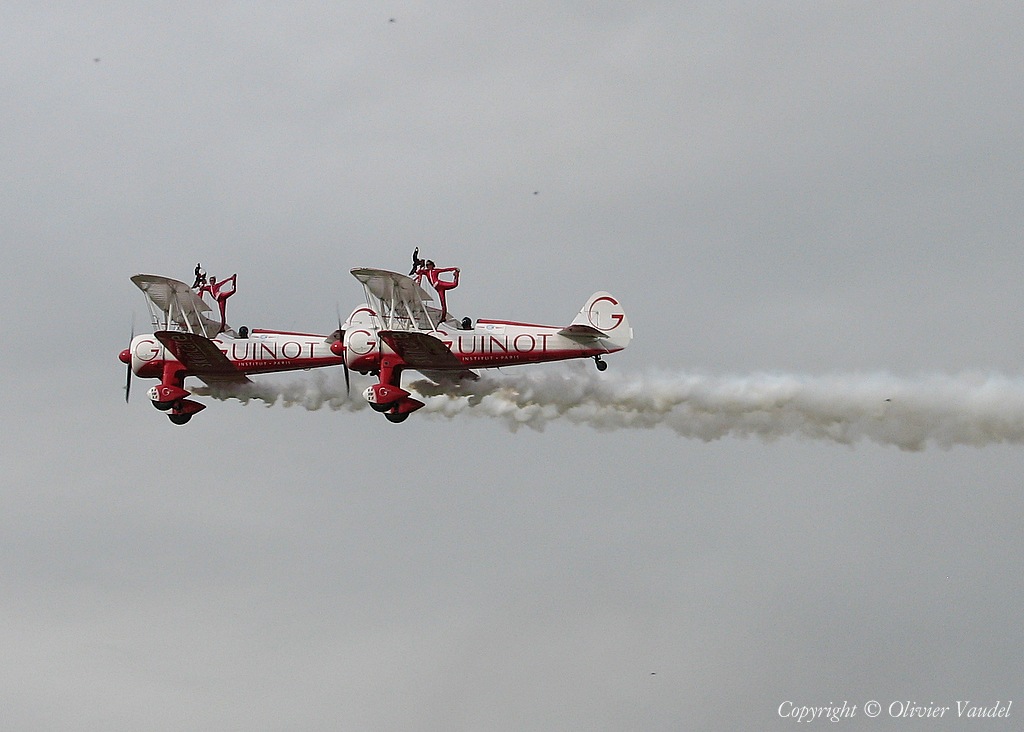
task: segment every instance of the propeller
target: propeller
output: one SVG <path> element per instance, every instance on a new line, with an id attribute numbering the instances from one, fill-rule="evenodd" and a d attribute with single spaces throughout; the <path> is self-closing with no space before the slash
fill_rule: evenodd
<path id="1" fill-rule="evenodd" d="M 134 316 L 131 325 L 129 347 L 123 350 L 120 355 L 120 359 L 126 364 L 125 401 L 127 404 L 129 401 L 133 374 L 132 369 L 131 346 L 134 339 Z"/>
<path id="2" fill-rule="evenodd" d="M 344 341 L 345 333 L 340 315 L 340 309 L 336 307 L 336 313 L 338 321 L 338 343 L 340 344 L 337 355 L 341 356 L 346 388 L 346 397 L 350 397 L 350 373 L 344 348 Z"/>
<path id="3" fill-rule="evenodd" d="M 346 397 L 350 397 L 350 373 L 345 356 L 345 355 L 343 350 L 342 361 L 343 369 L 346 386 Z M 341 331 L 341 338 L 343 344 L 344 342 L 344 331 Z"/>

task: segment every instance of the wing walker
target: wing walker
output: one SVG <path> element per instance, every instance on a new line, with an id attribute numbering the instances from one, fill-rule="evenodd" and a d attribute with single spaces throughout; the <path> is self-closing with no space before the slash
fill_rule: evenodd
<path id="1" fill-rule="evenodd" d="M 332 334 L 324 335 L 228 327 L 226 320 L 226 301 L 236 291 L 236 275 L 218 282 L 196 266 L 194 286 L 162 276 L 136 275 L 131 279 L 146 295 L 155 332 L 134 337 L 119 358 L 128 366 L 126 400 L 133 375 L 161 380 L 147 392 L 155 407 L 166 412 L 173 423 L 184 424 L 205 405 L 192 400 L 183 382 L 192 375 L 214 387 L 249 383 L 248 374 L 342 365 L 348 385 L 350 370 L 378 379 L 362 393 L 369 405 L 396 424 L 424 405 L 401 386 L 403 372 L 412 369 L 440 384 L 479 379 L 474 369 L 480 369 L 591 357 L 600 371 L 607 369 L 603 356 L 624 349 L 632 339 L 632 329 L 618 300 L 607 292 L 594 292 L 568 326 L 550 326 L 504 320 L 459 318 L 448 310 L 447 293 L 459 285 L 460 269 L 455 267 L 437 268 L 432 261 L 420 259 L 416 249 L 410 275 L 375 268 L 355 268 L 350 271 L 363 288 L 365 299 Z M 209 296 L 217 307 L 219 320 L 210 317 L 214 310 L 203 297 Z"/>

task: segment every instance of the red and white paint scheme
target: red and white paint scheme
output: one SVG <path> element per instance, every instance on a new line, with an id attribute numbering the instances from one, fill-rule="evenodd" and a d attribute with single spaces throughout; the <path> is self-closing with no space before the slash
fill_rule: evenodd
<path id="1" fill-rule="evenodd" d="M 626 348 L 633 333 L 620 302 L 606 291 L 592 294 L 569 325 L 564 327 L 487 319 L 459 319 L 449 314 L 443 294 L 458 284 L 457 268 L 441 270 L 454 272 L 456 277 L 437 288 L 441 307 L 433 306 L 433 298 L 420 285 L 428 270 L 419 270 L 416 278 L 380 269 L 357 268 L 350 271 L 363 286 L 367 302 L 354 310 L 342 327 L 341 337 L 330 346 L 333 353 L 344 358 L 346 368 L 378 377 L 378 382 L 365 390 L 364 395 L 371 407 L 396 424 L 424 405 L 401 387 L 402 371 L 413 369 L 438 382 L 479 378 L 472 370 L 580 358 L 593 358 L 599 371 L 608 368 L 602 357 Z M 428 277 L 431 286 L 438 277 Z"/>
<path id="2" fill-rule="evenodd" d="M 132 337 L 129 347 L 120 352 L 120 360 L 128 366 L 126 400 L 132 373 L 140 377 L 160 379 L 160 383 L 149 389 L 148 395 L 157 409 L 166 411 L 172 423 L 182 425 L 206 406 L 187 398 L 191 393 L 183 387 L 185 378 L 193 375 L 213 387 L 249 383 L 248 374 L 288 371 L 343 364 L 343 359 L 330 346 L 339 337 L 256 329 L 232 329 L 224 322 L 226 301 L 235 291 L 235 276 L 222 281 L 221 287 L 205 285 L 197 291 L 180 281 L 160 276 L 140 274 L 130 278 L 147 296 L 154 332 Z M 199 296 L 207 291 L 215 299 L 221 320 L 217 322 L 206 315 L 213 309 Z"/>

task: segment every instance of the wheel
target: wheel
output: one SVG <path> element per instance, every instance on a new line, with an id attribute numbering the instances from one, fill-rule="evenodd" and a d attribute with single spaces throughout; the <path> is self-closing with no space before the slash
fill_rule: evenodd
<path id="1" fill-rule="evenodd" d="M 602 360 L 599 359 L 595 359 L 597 370 L 603 372 L 608 368 L 608 364 Z"/>
<path id="2" fill-rule="evenodd" d="M 184 425 L 194 416 L 190 413 L 184 414 L 169 413 L 167 416 L 173 424 L 178 425 Z"/>
<path id="3" fill-rule="evenodd" d="M 164 402 L 159 402 L 153 401 L 152 403 L 155 408 L 161 411 L 168 411 L 173 407 L 175 403 L 174 401 Z"/>
<path id="4" fill-rule="evenodd" d="M 409 412 L 399 413 L 388 412 L 384 415 L 388 421 L 394 423 L 400 423 L 405 421 L 409 416 Z"/>
<path id="5" fill-rule="evenodd" d="M 369 402 L 369 406 L 375 411 L 383 413 L 387 412 L 394 406 L 393 403 L 381 404 L 373 402 Z"/>

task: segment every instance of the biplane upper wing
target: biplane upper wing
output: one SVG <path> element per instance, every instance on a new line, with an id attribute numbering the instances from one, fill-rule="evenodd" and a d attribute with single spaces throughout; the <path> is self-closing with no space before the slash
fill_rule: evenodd
<path id="1" fill-rule="evenodd" d="M 204 301 L 185 283 L 168 277 L 143 274 L 137 274 L 130 279 L 148 297 L 151 302 L 164 316 L 166 326 L 175 324 L 189 331 L 216 334 L 220 329 L 220 324 L 205 316 L 204 313 L 211 311 L 211 307 Z"/>
<path id="2" fill-rule="evenodd" d="M 194 375 L 210 385 L 251 383 L 244 373 L 238 370 L 222 351 L 209 339 L 198 334 L 178 331 L 158 331 L 154 335 L 186 368 L 190 375 Z"/>
<path id="3" fill-rule="evenodd" d="M 386 328 L 392 329 L 412 327 L 422 329 L 433 329 L 430 315 L 433 310 L 425 305 L 433 299 L 415 280 L 406 275 L 385 270 L 370 268 L 354 268 L 350 272 L 364 287 L 368 295 L 379 301 L 378 314 Z"/>
<path id="4" fill-rule="evenodd" d="M 420 371 L 431 378 L 438 380 L 434 372 L 447 372 L 450 378 L 451 372 L 457 372 L 458 378 L 475 379 L 479 377 L 467 368 L 441 340 L 429 334 L 413 331 L 379 331 L 382 340 L 396 352 L 408 366 Z"/>
<path id="5" fill-rule="evenodd" d="M 383 300 L 405 300 L 421 302 L 432 300 L 431 296 L 409 276 L 398 273 L 380 269 L 368 268 L 355 268 L 350 271 L 356 279 L 366 286 L 370 293 Z"/>

